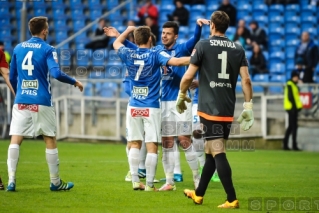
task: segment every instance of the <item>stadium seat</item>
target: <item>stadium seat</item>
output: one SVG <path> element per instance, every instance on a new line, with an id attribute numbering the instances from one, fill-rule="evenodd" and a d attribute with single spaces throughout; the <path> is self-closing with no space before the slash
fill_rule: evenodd
<path id="1" fill-rule="evenodd" d="M 271 75 L 270 82 L 282 82 L 282 83 L 286 81 L 286 76 L 284 75 Z"/>
<path id="2" fill-rule="evenodd" d="M 297 13 L 301 12 L 300 11 L 300 7 L 299 4 L 287 4 L 285 10 L 285 12 L 293 11 Z"/>
<path id="3" fill-rule="evenodd" d="M 292 39 L 290 40 L 286 40 L 286 45 L 289 46 L 297 46 L 300 42 L 300 40 L 298 39 Z"/>
<path id="4" fill-rule="evenodd" d="M 117 0 L 108 0 L 107 3 L 107 9 L 110 10 L 119 5 L 119 1 Z"/>
<path id="5" fill-rule="evenodd" d="M 283 15 L 284 11 L 284 6 L 280 4 L 274 4 L 270 6 L 268 12 L 269 17 L 278 16 L 279 16 Z"/>
<path id="6" fill-rule="evenodd" d="M 83 9 L 81 8 L 74 8 L 76 9 L 72 9 L 71 12 L 71 18 L 74 19 L 79 19 L 79 17 L 83 17 L 84 13 L 83 15 Z"/>
<path id="7" fill-rule="evenodd" d="M 107 56 L 107 50 L 101 49 L 97 50 L 96 49 L 93 53 L 92 51 L 92 65 L 95 66 L 104 66 L 105 64 L 105 63 Z"/>
<path id="8" fill-rule="evenodd" d="M 92 0 L 88 1 L 88 2 L 90 10 L 92 8 L 101 7 L 101 3 L 100 0 Z"/>
<path id="9" fill-rule="evenodd" d="M 315 16 L 310 16 L 302 15 L 301 18 L 301 24 L 308 23 L 313 25 L 314 27 L 317 23 L 317 17 Z"/>
<path id="10" fill-rule="evenodd" d="M 89 63 L 91 56 L 91 51 L 87 49 L 82 49 L 84 50 L 77 50 L 75 55 L 76 61 L 76 65 L 79 66 L 88 66 L 89 64 Z"/>
<path id="11" fill-rule="evenodd" d="M 310 15 L 315 15 L 317 11 L 317 10 L 316 6 L 310 5 L 310 4 L 308 5 L 303 5 L 301 6 L 301 10 L 302 14 L 304 13 L 308 13 Z"/>
<path id="12" fill-rule="evenodd" d="M 270 63 L 270 72 L 273 73 L 283 74 L 285 71 L 285 64 L 281 63 Z"/>
<path id="13" fill-rule="evenodd" d="M 87 82 L 84 87 L 84 96 L 89 96 L 89 97 L 93 96 L 93 84 L 91 82 Z"/>
<path id="14" fill-rule="evenodd" d="M 105 74 L 106 78 L 113 79 L 119 79 L 123 78 L 124 74 L 123 76 L 123 65 L 120 63 L 115 63 L 112 62 L 108 63 L 105 67 Z"/>
<path id="15" fill-rule="evenodd" d="M 269 42 L 270 46 L 278 49 L 283 49 L 285 45 L 285 40 L 281 39 L 273 39 L 275 40 L 270 40 Z"/>
<path id="16" fill-rule="evenodd" d="M 235 89 L 236 93 L 242 93 L 242 86 L 240 85 L 236 85 L 236 91 Z M 255 92 L 255 91 L 254 90 L 254 92 Z"/>
<path id="17" fill-rule="evenodd" d="M 263 16 L 265 15 L 261 16 L 256 16 L 258 17 L 254 16 L 253 18 L 256 22 L 257 21 L 260 27 L 263 26 L 267 26 L 269 21 L 267 16 Z"/>
<path id="18" fill-rule="evenodd" d="M 116 62 L 121 63 L 121 60 L 117 54 L 118 53 L 114 50 L 110 50 L 108 56 L 108 61 L 112 62 Z"/>
<path id="19" fill-rule="evenodd" d="M 85 26 L 85 20 L 83 19 L 79 19 L 77 20 L 73 20 L 73 29 L 74 31 L 78 31 L 84 28 Z"/>
<path id="20" fill-rule="evenodd" d="M 102 83 L 102 85 L 100 89 L 99 87 L 98 93 L 101 97 L 110 98 L 116 97 L 117 89 L 117 84 L 112 82 L 106 82 Z"/>
<path id="21" fill-rule="evenodd" d="M 61 18 L 59 19 L 64 19 L 68 18 L 68 17 L 65 12 L 65 9 L 63 8 L 57 8 L 53 10 L 53 17 L 54 19 Z"/>
<path id="22" fill-rule="evenodd" d="M 256 82 L 269 82 L 269 75 L 267 74 L 255 74 L 253 77 L 253 81 Z"/>
<path id="23" fill-rule="evenodd" d="M 46 9 L 44 8 L 35 8 L 34 11 L 34 16 L 47 16 L 46 11 Z"/>
<path id="24" fill-rule="evenodd" d="M 245 53 L 247 60 L 249 61 L 252 55 L 252 51 L 246 50 Z"/>
<path id="25" fill-rule="evenodd" d="M 294 58 L 295 53 L 296 49 L 294 46 L 287 46 L 285 49 L 286 58 L 288 59 L 289 58 Z"/>
<path id="26" fill-rule="evenodd" d="M 70 29 L 69 28 L 67 25 L 67 23 L 65 19 L 55 19 L 54 24 L 54 29 L 61 31 L 66 30 Z"/>
<path id="27" fill-rule="evenodd" d="M 71 9 L 82 8 L 83 10 L 84 6 L 82 3 L 82 0 L 69 0 L 70 7 Z"/>
<path id="28" fill-rule="evenodd" d="M 5 29 L 3 28 L 7 29 L 10 28 L 11 30 L 12 25 L 10 24 L 10 20 L 8 19 L 2 19 L 4 18 L 0 19 L 0 29 Z"/>
<path id="29" fill-rule="evenodd" d="M 91 10 L 90 11 L 90 17 L 91 21 L 93 21 L 97 19 L 102 16 L 102 9 L 98 9 L 96 8 Z"/>
<path id="30" fill-rule="evenodd" d="M 269 61 L 271 64 L 274 63 L 283 63 L 285 59 L 285 53 L 281 51 L 276 51 L 278 52 L 273 52 L 270 54 Z"/>
<path id="31" fill-rule="evenodd" d="M 296 27 L 290 26 L 289 25 L 285 27 L 285 31 L 286 35 L 289 34 L 294 34 L 298 37 L 300 36 L 301 32 L 300 28 L 298 27 Z"/>
<path id="32" fill-rule="evenodd" d="M 252 5 L 248 3 L 247 4 L 247 0 L 246 3 L 241 4 L 237 5 L 237 10 L 240 11 L 246 11 L 246 13 L 248 13 L 252 12 Z"/>
<path id="33" fill-rule="evenodd" d="M 6 8 L 1 5 L 0 11 L 0 15 L 1 17 L 10 16 L 9 7 Z"/>
<path id="34" fill-rule="evenodd" d="M 253 85 L 253 93 L 264 93 L 264 87 L 262 86 L 257 85 Z"/>
<path id="35" fill-rule="evenodd" d="M 211 12 L 211 13 L 217 10 L 219 5 L 217 4 L 209 4 L 206 9 L 206 10 Z M 209 16 L 210 17 L 205 17 L 207 18 L 211 17 Z"/>
<path id="36" fill-rule="evenodd" d="M 130 96 L 125 92 L 123 87 L 122 86 L 120 94 L 120 98 L 129 98 Z"/>
<path id="37" fill-rule="evenodd" d="M 270 94 L 283 94 L 283 86 L 269 86 L 268 91 Z"/>
<path id="38" fill-rule="evenodd" d="M 290 17 L 285 16 L 285 23 L 288 24 L 294 25 L 294 27 L 298 27 L 298 25 L 299 25 L 301 21 L 300 22 L 300 17 L 298 16 L 288 16 Z"/>
<path id="39" fill-rule="evenodd" d="M 55 31 L 56 42 L 59 43 L 67 39 L 68 38 L 67 31 L 63 30 L 61 31 Z"/>
<path id="40" fill-rule="evenodd" d="M 284 17 L 284 16 L 279 15 L 275 16 L 277 15 L 273 15 L 269 21 L 272 22 L 281 23 L 283 26 L 285 22 Z"/>
<path id="41" fill-rule="evenodd" d="M 258 4 L 256 5 L 257 4 L 253 5 L 253 14 L 254 16 L 258 14 L 259 15 L 264 15 L 268 14 L 268 6 L 265 4 Z"/>
<path id="42" fill-rule="evenodd" d="M 191 14 L 195 12 L 195 13 L 199 13 L 204 14 L 206 10 L 205 6 L 203 5 L 195 5 L 191 6 Z"/>
<path id="43" fill-rule="evenodd" d="M 286 68 L 288 71 L 292 71 L 295 67 L 295 65 L 294 58 L 290 58 L 286 59 Z"/>

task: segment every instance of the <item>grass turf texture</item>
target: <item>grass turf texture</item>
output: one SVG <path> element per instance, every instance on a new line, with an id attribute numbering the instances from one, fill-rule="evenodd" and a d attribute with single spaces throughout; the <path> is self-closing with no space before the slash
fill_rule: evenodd
<path id="1" fill-rule="evenodd" d="M 202 206 L 197 206 L 183 195 L 183 189 L 193 187 L 192 175 L 183 154 L 181 152 L 181 162 L 184 175 L 184 182 L 177 184 L 177 190 L 173 192 L 155 192 L 133 191 L 131 183 L 123 181 L 128 169 L 128 165 L 124 145 L 110 144 L 58 143 L 60 164 L 60 174 L 63 180 L 75 182 L 75 186 L 71 191 L 51 192 L 49 188 L 49 177 L 47 165 L 45 159 L 45 147 L 44 142 L 33 140 L 26 140 L 21 148 L 17 174 L 17 192 L 0 191 L 0 213 L 6 213 L 21 212 L 25 213 L 34 212 L 65 212 L 69 213 L 120 212 L 154 212 L 158 213 L 167 212 L 189 212 L 193 213 L 202 212 L 224 212 L 228 211 L 243 212 L 248 212 L 248 200 L 252 197 L 260 197 L 264 198 L 271 197 L 308 197 L 312 198 L 319 197 L 318 184 L 318 153 L 273 151 L 259 150 L 252 152 L 229 152 L 227 156 L 232 168 L 234 184 L 240 204 L 240 209 L 234 210 L 217 209 L 217 205 L 223 203 L 226 196 L 220 183 L 211 182 Z M 9 141 L 0 141 L 0 174 L 6 186 L 7 183 L 7 169 L 6 160 Z M 160 156 L 156 177 L 161 179 L 164 175 Z M 162 183 L 157 183 L 156 187 L 160 187 Z"/>

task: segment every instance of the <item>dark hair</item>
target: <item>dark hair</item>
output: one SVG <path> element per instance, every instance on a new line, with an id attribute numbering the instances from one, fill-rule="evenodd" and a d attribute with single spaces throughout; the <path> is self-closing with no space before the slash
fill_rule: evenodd
<path id="1" fill-rule="evenodd" d="M 168 21 L 164 23 L 162 28 L 173 28 L 174 30 L 174 34 L 177 35 L 178 35 L 179 31 L 179 26 L 176 22 L 172 21 Z"/>
<path id="2" fill-rule="evenodd" d="M 211 16 L 211 23 L 214 23 L 216 30 L 217 31 L 221 33 L 225 33 L 229 25 L 230 21 L 229 17 L 225 12 L 221 11 L 215 11 Z"/>
<path id="3" fill-rule="evenodd" d="M 253 24 L 256 25 L 257 29 L 259 27 L 258 22 L 254 20 L 252 20 L 249 25 Z"/>
<path id="4" fill-rule="evenodd" d="M 33 35 L 37 35 L 39 34 L 44 30 L 48 28 L 48 19 L 47 17 L 39 16 L 40 17 L 35 17 L 31 19 L 30 20 L 28 24 L 29 26 L 30 33 Z"/>
<path id="5" fill-rule="evenodd" d="M 151 32 L 152 46 L 156 46 L 156 36 L 152 33 Z"/>
<path id="6" fill-rule="evenodd" d="M 151 31 L 150 27 L 146 26 L 143 26 L 139 27 L 135 29 L 133 34 L 134 34 L 135 41 L 137 45 L 140 45 L 147 44 L 148 41 L 151 36 Z"/>

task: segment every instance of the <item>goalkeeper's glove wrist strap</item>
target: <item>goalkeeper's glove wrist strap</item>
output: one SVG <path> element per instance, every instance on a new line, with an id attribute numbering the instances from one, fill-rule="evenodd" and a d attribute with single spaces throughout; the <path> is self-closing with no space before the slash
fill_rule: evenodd
<path id="1" fill-rule="evenodd" d="M 245 110 L 252 110 L 253 106 L 253 103 L 251 98 L 250 102 L 244 102 L 243 106 Z"/>

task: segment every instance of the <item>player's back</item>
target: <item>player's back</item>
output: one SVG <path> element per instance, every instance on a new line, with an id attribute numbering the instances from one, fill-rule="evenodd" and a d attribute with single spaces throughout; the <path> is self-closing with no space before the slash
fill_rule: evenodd
<path id="1" fill-rule="evenodd" d="M 130 101 L 130 106 L 141 107 L 149 107 L 160 108 L 159 98 L 160 100 L 160 83 L 161 79 L 160 66 L 167 63 L 170 58 L 165 52 L 161 52 L 157 49 L 139 48 L 135 50 L 123 47 L 119 49 L 119 55 L 125 64 L 128 72 L 128 77 L 131 82 L 131 87 L 132 89 Z"/>
<path id="2" fill-rule="evenodd" d="M 33 36 L 30 40 L 23 42 L 19 44 L 15 47 L 11 64 L 11 68 L 17 72 L 18 77 L 17 92 L 16 96 L 15 103 L 32 104 L 37 104 L 41 105 L 52 106 L 51 95 L 51 91 L 49 69 L 53 67 L 58 67 L 57 60 L 57 54 L 54 48 L 49 45 L 41 39 Z"/>
<path id="3" fill-rule="evenodd" d="M 235 92 L 239 71 L 241 66 L 247 66 L 247 61 L 244 50 L 241 45 L 238 44 L 231 41 L 226 37 L 212 36 L 211 38 L 199 41 L 198 49 L 194 49 L 193 56 L 198 51 L 202 51 L 204 54 L 199 53 L 202 57 L 200 66 L 199 81 L 202 86 L 199 92 L 199 102 L 203 103 L 199 105 L 199 111 L 208 112 L 206 113 L 222 116 L 233 116 L 234 108 L 236 99 Z M 208 96 L 207 94 L 212 94 Z"/>

